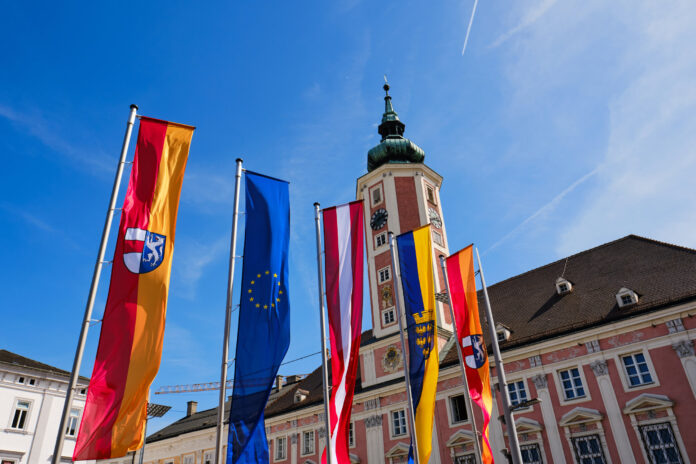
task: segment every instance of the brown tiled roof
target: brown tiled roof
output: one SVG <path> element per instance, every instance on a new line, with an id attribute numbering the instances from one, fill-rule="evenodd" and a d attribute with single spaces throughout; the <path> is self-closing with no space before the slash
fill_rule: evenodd
<path id="1" fill-rule="evenodd" d="M 510 339 L 501 345 L 502 350 L 538 341 L 547 338 L 631 317 L 672 304 L 696 298 L 696 250 L 681 247 L 632 235 L 579 253 L 508 279 L 489 287 L 488 291 L 495 322 L 509 327 L 512 333 Z M 639 303 L 629 307 L 619 308 L 616 301 L 616 295 L 623 286 L 639 294 Z M 556 279 L 561 275 L 573 285 L 572 292 L 558 296 L 555 286 Z M 479 290 L 479 305 L 482 316 L 485 308 L 482 292 Z M 484 338 L 489 339 L 487 326 L 484 330 Z"/>
<path id="2" fill-rule="evenodd" d="M 658 310 L 668 305 L 696 299 L 696 250 L 680 247 L 633 235 L 579 253 L 489 286 L 488 291 L 495 320 L 512 330 L 511 338 L 500 346 L 503 351 L 510 348 Z M 266 407 L 265 416 L 270 417 L 319 404 L 323 401 L 321 368 L 318 368 L 304 379 L 281 392 L 275 401 Z M 621 287 L 628 287 L 640 296 L 638 304 L 625 308 L 618 308 L 615 296 Z M 442 368 L 458 364 L 458 354 L 451 339 L 439 354 Z M 555 281 L 561 275 L 573 284 L 573 292 L 563 295 L 556 294 Z M 485 308 L 482 292 L 479 290 L 479 304 L 485 340 L 489 338 L 484 316 Z M 363 389 L 359 377 L 355 393 L 398 383 L 403 379 L 396 379 Z M 361 347 L 381 340 L 374 337 L 371 329 L 361 335 Z M 310 393 L 301 403 L 294 403 L 294 393 L 299 388 Z M 180 431 L 184 427 L 176 426 L 186 418 L 162 430 L 158 434 L 174 426 Z M 211 414 L 214 422 L 215 408 L 198 414 Z"/>
<path id="3" fill-rule="evenodd" d="M 3 349 L 0 349 L 0 364 L 22 367 L 66 377 L 69 378 L 71 374 L 70 372 L 48 365 Z M 89 382 L 89 378 L 81 376 L 78 379 L 84 382 Z"/>

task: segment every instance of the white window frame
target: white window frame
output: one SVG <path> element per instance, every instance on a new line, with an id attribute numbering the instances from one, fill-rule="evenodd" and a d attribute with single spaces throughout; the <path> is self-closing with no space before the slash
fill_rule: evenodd
<path id="1" fill-rule="evenodd" d="M 409 426 L 407 418 L 408 418 L 405 408 L 400 408 L 389 411 L 389 423 L 390 437 L 392 440 L 410 436 L 409 435 Z M 394 414 L 400 413 L 399 412 L 403 414 L 403 426 L 405 433 L 396 435 L 395 433 L 394 420 Z"/>
<path id="2" fill-rule="evenodd" d="M 384 247 L 388 245 L 387 234 L 387 232 L 382 232 L 374 236 L 374 248 L 377 249 Z M 383 243 L 380 244 L 379 241 L 380 238 L 383 239 Z"/>
<path id="3" fill-rule="evenodd" d="M 82 409 L 78 408 L 71 408 L 67 424 L 66 425 L 66 430 L 65 437 L 70 438 L 76 438 L 79 431 L 79 427 L 81 422 Z M 74 432 L 73 434 L 68 433 L 71 428 L 72 419 L 75 419 L 75 423 Z M 73 413 L 74 411 L 78 412 L 74 415 Z"/>
<path id="4" fill-rule="evenodd" d="M 508 381 L 508 394 L 509 396 L 509 386 L 513 384 L 517 386 L 518 383 L 522 383 L 526 397 L 524 401 L 529 401 L 530 397 L 530 392 L 527 384 L 526 379 L 518 379 L 520 378 L 514 380 Z M 532 408 L 528 406 L 524 408 L 518 408 L 514 411 L 526 411 Z M 510 398 L 510 404 L 513 406 L 522 402 L 518 400 L 517 403 L 513 403 L 512 397 L 508 396 Z"/>
<path id="5" fill-rule="evenodd" d="M 33 400 L 25 398 L 15 398 L 14 406 L 11 410 L 8 425 L 8 429 L 14 431 L 26 431 L 29 425 L 33 404 Z M 28 403 L 28 407 L 27 407 L 23 425 L 22 427 L 13 427 L 13 424 L 16 413 L 19 408 L 19 402 L 25 403 L 24 402 Z"/>
<path id="6" fill-rule="evenodd" d="M 385 283 L 391 281 L 392 277 L 392 272 L 391 267 L 392 266 L 388 265 L 377 270 L 378 283 L 380 284 Z M 382 277 L 382 271 L 386 271 L 387 274 L 387 278 L 383 280 Z"/>
<path id="7" fill-rule="evenodd" d="M 446 404 L 449 422 L 450 427 L 455 427 L 464 424 L 471 422 L 468 416 L 469 412 L 468 413 L 466 402 L 466 398 L 464 393 L 458 393 L 447 396 Z M 454 414 L 454 409 L 452 406 L 452 402 L 453 398 L 460 396 L 464 399 L 464 409 L 467 416 L 466 420 L 460 421 L 455 421 Z"/>
<path id="8" fill-rule="evenodd" d="M 584 369 L 584 365 L 574 363 L 570 364 L 560 365 L 552 376 L 556 389 L 560 405 L 571 405 L 586 402 L 590 402 L 592 399 Z M 560 372 L 572 368 L 578 368 L 580 376 L 585 392 L 585 396 L 572 399 L 566 399 L 563 386 L 562 385 L 560 377 Z"/>
<path id="9" fill-rule="evenodd" d="M 20 461 L 19 460 L 15 458 L 11 458 L 3 457 L 0 456 L 0 463 L 5 463 L 16 464 Z"/>
<path id="10" fill-rule="evenodd" d="M 641 350 L 637 350 L 616 354 L 613 358 L 618 369 L 620 378 L 625 392 L 632 392 L 661 386 L 653 365 L 648 349 L 643 349 Z M 643 354 L 651 376 L 653 381 L 652 383 L 643 384 L 634 386 L 631 386 L 623 361 L 624 356 L 639 354 L 637 353 Z"/>
<path id="11" fill-rule="evenodd" d="M 183 464 L 195 464 L 196 462 L 196 458 L 195 454 L 187 454 L 183 456 L 183 461 L 182 459 Z M 187 461 L 188 457 L 192 459 L 192 461 L 188 462 Z"/>
<path id="12" fill-rule="evenodd" d="M 316 447 L 315 432 L 314 430 L 303 430 L 301 436 L 301 456 L 309 456 L 314 455 L 316 451 Z M 306 436 L 311 438 L 311 450 L 309 451 L 306 450 L 305 441 Z"/>
<path id="13" fill-rule="evenodd" d="M 380 204 L 384 202 L 384 198 L 382 186 L 378 185 L 370 189 L 370 204 L 371 206 L 375 206 Z M 379 201 L 375 201 L 375 193 L 378 192 L 379 197 Z"/>
<path id="14" fill-rule="evenodd" d="M 288 436 L 283 436 L 281 437 L 276 437 L 274 441 L 274 461 L 277 462 L 287 460 L 288 452 L 287 454 L 288 448 L 287 446 L 288 442 Z M 280 442 L 282 442 L 283 446 L 282 448 L 283 452 L 282 456 L 279 456 L 279 451 L 281 448 L 279 445 Z"/>
<path id="15" fill-rule="evenodd" d="M 582 374 L 583 369 L 581 365 L 576 366 L 572 366 L 562 369 L 557 370 L 556 374 L 558 378 L 559 394 L 562 394 L 562 399 L 567 402 L 572 402 L 585 399 L 588 394 L 588 386 Z M 568 398 L 565 386 L 563 384 L 564 380 L 561 375 L 565 372 L 568 372 L 571 383 L 572 390 L 575 395 L 571 398 Z M 577 377 L 581 384 L 579 387 L 574 384 L 575 377 L 572 376 L 572 370 L 577 370 L 578 375 Z M 578 395 L 577 390 L 581 387 L 583 392 L 582 396 Z"/>
<path id="16" fill-rule="evenodd" d="M 391 326 L 392 325 L 396 324 L 396 313 L 395 306 L 391 306 L 391 307 L 385 309 L 381 311 L 382 315 L 382 323 L 383 327 Z M 393 319 L 389 322 L 386 321 L 385 316 L 388 312 L 392 314 L 391 318 Z"/>

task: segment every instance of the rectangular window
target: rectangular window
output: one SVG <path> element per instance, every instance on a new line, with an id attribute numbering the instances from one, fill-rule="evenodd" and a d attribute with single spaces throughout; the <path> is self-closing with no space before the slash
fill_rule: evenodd
<path id="1" fill-rule="evenodd" d="M 314 431 L 304 431 L 303 436 L 302 445 L 303 443 L 302 452 L 303 455 L 309 455 L 314 454 Z"/>
<path id="2" fill-rule="evenodd" d="M 11 424 L 12 429 L 24 430 L 26 425 L 28 415 L 31 402 L 23 400 L 17 400 Z"/>
<path id="3" fill-rule="evenodd" d="M 400 410 L 396 411 L 392 411 L 391 415 L 392 417 L 393 432 L 393 436 L 399 436 L 406 435 L 407 432 L 405 410 Z"/>
<path id="4" fill-rule="evenodd" d="M 622 356 L 622 360 L 629 383 L 631 387 L 654 383 L 647 363 L 643 353 L 636 353 L 630 355 Z"/>
<path id="5" fill-rule="evenodd" d="M 15 460 L 3 459 L 1 460 L 1 464 L 16 464 L 16 462 Z"/>
<path id="6" fill-rule="evenodd" d="M 648 452 L 651 462 L 656 463 L 677 463 L 681 464 L 683 461 L 680 453 L 675 441 L 674 435 L 671 427 L 669 423 L 660 423 L 639 427 L 643 440 L 645 446 Z"/>
<path id="7" fill-rule="evenodd" d="M 433 204 L 436 204 L 434 192 L 433 188 L 429 187 L 426 187 L 426 193 L 428 201 Z"/>
<path id="8" fill-rule="evenodd" d="M 355 437 L 354 424 L 352 421 L 349 426 L 349 447 L 354 447 L 355 445 Z"/>
<path id="9" fill-rule="evenodd" d="M 372 190 L 372 204 L 375 205 L 381 203 L 382 199 L 381 192 L 381 188 L 378 187 Z"/>
<path id="10" fill-rule="evenodd" d="M 25 382 L 25 377 L 21 376 L 19 378 L 18 376 L 18 381 L 16 381 L 20 384 L 24 384 Z"/>
<path id="11" fill-rule="evenodd" d="M 280 437 L 276 439 L 275 461 L 284 460 L 287 458 L 287 437 Z"/>
<path id="12" fill-rule="evenodd" d="M 598 435 L 591 435 L 575 438 L 572 440 L 576 455 L 577 455 L 579 464 L 605 464 L 606 462 Z"/>
<path id="13" fill-rule="evenodd" d="M 511 405 L 515 406 L 520 403 L 524 402 L 528 399 L 524 383 L 523 381 L 516 381 L 508 383 L 508 388 Z"/>
<path id="14" fill-rule="evenodd" d="M 78 429 L 79 422 L 80 416 L 80 409 L 71 409 L 67 424 L 66 431 L 66 437 L 76 437 Z"/>
<path id="15" fill-rule="evenodd" d="M 205 452 L 204 457 L 203 464 L 212 464 L 214 457 L 214 452 L 212 451 L 207 451 L 209 452 Z"/>
<path id="16" fill-rule="evenodd" d="M 585 392 L 578 368 L 572 368 L 562 371 L 560 371 L 559 374 L 565 399 L 567 400 L 585 397 Z"/>
<path id="17" fill-rule="evenodd" d="M 522 462 L 526 464 L 543 464 L 541 457 L 540 449 L 538 444 L 532 444 L 528 445 L 524 445 L 520 447 L 522 456 Z"/>
<path id="18" fill-rule="evenodd" d="M 183 463 L 184 464 L 195 464 L 195 455 L 186 455 L 188 456 L 184 456 Z"/>
<path id="19" fill-rule="evenodd" d="M 468 421 L 467 413 L 464 395 L 458 395 L 449 398 L 450 402 L 451 411 L 453 424 Z"/>
<path id="20" fill-rule="evenodd" d="M 384 232 L 376 236 L 375 237 L 375 248 L 386 245 L 387 241 L 387 234 L 388 233 Z"/>
<path id="21" fill-rule="evenodd" d="M 433 231 L 433 240 L 437 245 L 444 246 L 444 244 L 442 236 L 439 232 Z"/>
<path id="22" fill-rule="evenodd" d="M 382 313 L 384 325 L 389 325 L 394 323 L 395 321 L 395 312 L 394 307 L 393 307 L 385 309 Z"/>
<path id="23" fill-rule="evenodd" d="M 388 265 L 387 267 L 383 268 L 378 271 L 379 283 L 383 283 L 390 280 L 391 279 L 390 268 Z"/>
<path id="24" fill-rule="evenodd" d="M 629 305 L 633 303 L 633 299 L 632 295 L 627 294 L 621 296 L 621 300 L 623 305 Z"/>

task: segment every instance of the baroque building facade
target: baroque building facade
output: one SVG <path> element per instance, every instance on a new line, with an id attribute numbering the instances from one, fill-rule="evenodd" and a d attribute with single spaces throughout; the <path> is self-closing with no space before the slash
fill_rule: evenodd
<path id="1" fill-rule="evenodd" d="M 637 463 L 652 462 L 689 463 L 696 455 L 696 381 L 696 317 L 696 251 L 631 235 L 546 265 L 488 287 L 501 347 L 524 463 Z M 400 342 L 394 300 L 401 290 L 391 264 L 387 232 L 399 234 L 431 222 L 437 289 L 444 289 L 437 256 L 450 254 L 440 193 L 443 177 L 424 164 L 425 152 L 403 136 L 405 125 L 398 119 L 386 86 L 385 111 L 379 129 L 382 141 L 368 153 L 368 172 L 357 180 L 356 198 L 364 200 L 366 243 L 372 328 L 362 334 L 359 373 L 353 405 L 350 443 L 351 463 L 390 464 L 406 462 L 411 435 L 402 367 L 404 352 Z M 279 378 L 266 410 L 266 426 L 272 464 L 319 464 L 325 441 L 321 368 L 304 377 Z M 438 301 L 437 315 L 441 366 L 437 390 L 431 463 L 474 463 L 472 418 L 481 429 L 481 413 L 474 407 L 473 418 L 467 413 L 449 309 Z M 199 412 L 189 409 L 187 416 L 147 438 L 146 464 L 211 464 L 214 455 L 215 409 Z M 507 463 L 508 440 L 501 422 L 501 401 L 495 364 L 491 358 L 494 401 L 490 435 L 496 462 Z"/>

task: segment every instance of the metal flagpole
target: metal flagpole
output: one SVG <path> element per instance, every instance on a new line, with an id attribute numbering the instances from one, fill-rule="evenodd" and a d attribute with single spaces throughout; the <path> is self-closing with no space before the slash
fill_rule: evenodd
<path id="1" fill-rule="evenodd" d="M 82 360 L 86 340 L 94 304 L 110 231 L 123 172 L 133 127 L 138 109 L 138 105 L 132 104 L 130 108 L 130 113 L 127 124 L 108 209 L 102 234 L 101 241 L 91 283 L 82 326 L 79 337 L 68 387 L 66 393 L 66 398 L 59 427 L 52 459 L 52 464 L 56 464 L 60 462 L 65 434 Z"/>
<path id="2" fill-rule="evenodd" d="M 473 408 L 469 391 L 468 382 L 464 365 L 464 358 L 462 352 L 460 340 L 458 338 L 458 331 L 453 309 L 446 267 L 445 257 L 443 255 L 439 255 L 440 264 L 442 269 L 445 287 L 448 297 L 448 304 L 452 321 L 453 322 L 455 342 L 457 349 L 462 377 L 466 391 L 465 395 L 467 411 L 470 417 L 475 438 L 475 450 L 479 462 L 482 462 L 482 458 L 480 446 L 479 437 L 473 412 Z"/>
<path id="3" fill-rule="evenodd" d="M 486 305 L 486 312 L 494 353 L 498 378 L 498 383 L 500 387 L 506 426 L 510 442 L 510 453 L 514 464 L 521 464 L 523 463 L 513 415 L 511 408 L 504 367 L 497 337 L 496 329 L 486 285 L 478 249 L 476 249 L 476 253 L 479 270 L 479 275 L 481 282 Z"/>
<path id="4" fill-rule="evenodd" d="M 317 254 L 318 285 L 319 295 L 322 360 L 322 375 L 324 399 L 324 407 L 326 438 L 326 446 L 327 464 L 337 464 L 332 462 L 331 445 L 330 437 L 331 435 L 330 425 L 329 406 L 330 397 L 329 393 L 326 345 L 325 312 L 324 295 L 325 291 L 324 287 L 322 259 L 320 216 L 320 203 L 314 203 L 315 211 Z"/>
<path id="5" fill-rule="evenodd" d="M 226 312 L 222 351 L 221 376 L 217 419 L 216 436 L 216 458 L 215 463 L 220 464 L 223 462 L 222 455 L 223 445 L 222 441 L 224 421 L 225 403 L 229 355 L 229 342 L 232 306 L 234 275 L 236 252 L 236 241 L 238 225 L 240 188 L 242 169 L 242 159 L 238 158 L 236 162 L 235 187 L 234 194 L 234 208 L 232 224 L 228 277 L 228 287 L 226 305 Z"/>
<path id="6" fill-rule="evenodd" d="M 143 444 L 140 451 L 139 462 L 139 464 L 143 464 L 145 451 L 146 441 L 147 434 L 146 434 L 149 415 L 146 418 L 145 422 L 144 433 Z"/>
<path id="7" fill-rule="evenodd" d="M 399 303 L 399 292 L 396 283 L 396 275 L 400 276 L 400 271 L 396 272 L 397 267 L 396 262 L 394 246 L 394 239 L 393 232 L 388 232 L 392 266 L 394 273 L 394 281 L 395 297 L 394 301 L 397 314 L 397 319 L 400 331 L 400 338 L 403 356 L 403 364 L 406 387 L 406 392 L 408 404 L 408 408 L 410 413 L 410 423 L 412 431 L 415 464 L 420 463 L 416 430 L 415 417 L 415 413 L 411 391 L 410 374 L 406 357 L 407 352 L 402 321 L 401 310 Z"/>

